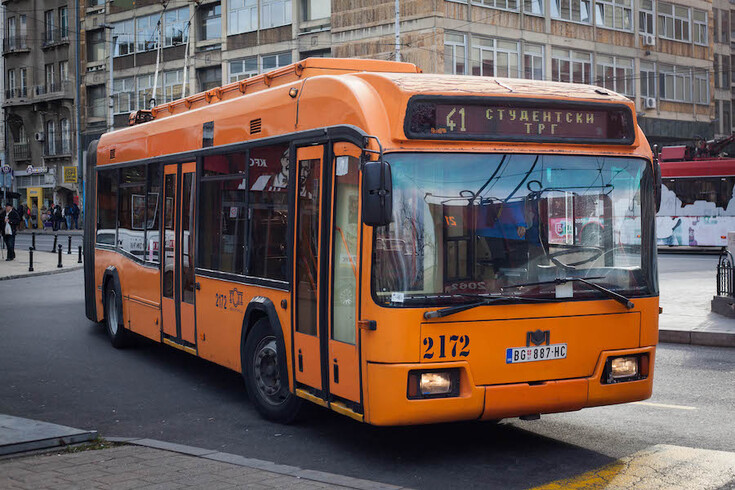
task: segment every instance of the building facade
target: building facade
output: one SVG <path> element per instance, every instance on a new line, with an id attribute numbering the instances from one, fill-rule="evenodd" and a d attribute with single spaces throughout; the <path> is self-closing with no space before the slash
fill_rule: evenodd
<path id="1" fill-rule="evenodd" d="M 400 37 L 395 39 L 395 0 L 168 0 L 86 0 L 80 6 L 80 67 L 81 150 L 109 129 L 127 126 L 129 113 L 283 66 L 310 56 L 359 57 L 402 60 L 414 63 L 426 72 L 524 78 L 596 84 L 629 96 L 636 104 L 639 121 L 652 144 L 688 143 L 697 135 L 707 138 L 732 134 L 734 89 L 732 85 L 731 0 L 400 0 Z M 27 196 L 32 188 L 43 202 L 67 198 L 66 190 L 75 188 L 60 179 L 65 166 L 76 164 L 74 102 L 74 8 L 59 0 L 4 0 L 5 118 L 8 161 L 15 165 L 17 189 Z"/>
<path id="2" fill-rule="evenodd" d="M 19 202 L 27 204 L 40 213 L 54 203 L 64 206 L 79 199 L 79 188 L 76 178 L 75 135 L 77 130 L 75 107 L 75 84 L 74 80 L 76 35 L 73 3 L 63 0 L 4 0 L 2 4 L 4 15 L 3 55 L 5 88 L 2 103 L 5 126 L 6 161 L 14 169 L 14 190 L 20 194 Z"/>

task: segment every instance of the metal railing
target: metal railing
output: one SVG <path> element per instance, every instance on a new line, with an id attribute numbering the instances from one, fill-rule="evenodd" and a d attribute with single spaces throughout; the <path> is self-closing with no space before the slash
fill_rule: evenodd
<path id="1" fill-rule="evenodd" d="M 44 47 L 60 43 L 69 41 L 69 28 L 54 28 L 56 29 L 44 31 L 42 47 Z"/>
<path id="2" fill-rule="evenodd" d="M 71 154 L 71 143 L 69 139 L 58 138 L 50 140 L 47 139 L 44 143 L 44 156 L 62 156 Z"/>
<path id="3" fill-rule="evenodd" d="M 728 251 L 725 248 L 720 255 L 717 267 L 717 296 L 722 296 L 735 297 L 735 261 L 732 254 Z"/>
<path id="4" fill-rule="evenodd" d="M 10 53 L 14 51 L 23 51 L 29 49 L 28 40 L 28 36 L 26 35 L 21 36 L 17 35 L 13 37 L 8 37 L 3 39 L 2 44 L 3 53 Z"/>
<path id="5" fill-rule="evenodd" d="M 16 162 L 24 160 L 29 160 L 31 156 L 30 149 L 30 144 L 27 142 L 20 143 L 13 143 L 13 157 Z"/>
<path id="6" fill-rule="evenodd" d="M 9 89 L 5 89 L 5 98 L 7 99 L 20 98 L 24 98 L 28 96 L 28 92 L 26 87 L 21 88 Z"/>

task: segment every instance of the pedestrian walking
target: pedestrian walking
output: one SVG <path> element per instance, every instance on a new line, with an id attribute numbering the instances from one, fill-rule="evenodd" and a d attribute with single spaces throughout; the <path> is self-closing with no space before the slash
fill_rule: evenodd
<path id="1" fill-rule="evenodd" d="M 63 220 L 62 212 L 62 208 L 58 204 L 54 204 L 52 212 L 52 223 L 53 231 L 57 231 L 61 228 L 61 224 Z"/>
<path id="2" fill-rule="evenodd" d="M 73 223 L 74 229 L 79 229 L 78 219 L 80 214 L 80 210 L 78 205 L 74 202 L 72 202 L 71 208 L 71 212 Z"/>
<path id="3" fill-rule="evenodd" d="M 6 202 L 4 211 L 0 215 L 2 225 L 1 229 L 3 238 L 7 249 L 7 256 L 6 261 L 12 261 L 15 257 L 14 244 L 15 246 L 15 237 L 20 219 L 19 215 L 10 202 Z"/>
<path id="4" fill-rule="evenodd" d="M 66 229 L 69 230 L 71 229 L 72 216 L 71 215 L 71 208 L 69 204 L 68 204 L 64 207 L 63 212 L 63 214 L 66 225 Z"/>
<path id="5" fill-rule="evenodd" d="M 17 210 L 18 213 L 21 220 L 20 223 L 19 228 L 24 229 L 28 228 L 28 224 L 26 220 L 25 207 L 23 204 L 20 204 Z"/>

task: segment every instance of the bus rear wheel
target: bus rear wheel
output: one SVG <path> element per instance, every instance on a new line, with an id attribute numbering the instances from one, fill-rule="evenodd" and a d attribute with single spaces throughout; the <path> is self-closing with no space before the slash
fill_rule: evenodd
<path id="1" fill-rule="evenodd" d="M 105 291 L 105 324 L 107 332 L 113 347 L 120 349 L 128 346 L 130 339 L 129 332 L 125 330 L 121 309 L 118 303 L 118 298 L 120 298 L 120 293 L 114 285 L 108 285 Z"/>
<path id="2" fill-rule="evenodd" d="M 289 391 L 288 378 L 285 355 L 267 319 L 263 319 L 257 321 L 253 326 L 247 337 L 242 358 L 242 370 L 248 395 L 258 412 L 266 419 L 283 423 L 290 423 L 296 420 L 302 403 L 300 399 Z"/>

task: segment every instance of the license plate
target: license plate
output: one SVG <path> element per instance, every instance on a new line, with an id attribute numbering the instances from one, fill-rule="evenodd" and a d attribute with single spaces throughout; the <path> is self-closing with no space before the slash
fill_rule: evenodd
<path id="1" fill-rule="evenodd" d="M 527 347 L 507 348 L 506 353 L 506 364 L 515 363 L 541 361 L 567 358 L 567 344 L 552 344 L 550 345 L 535 346 Z"/>

